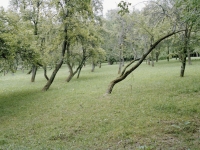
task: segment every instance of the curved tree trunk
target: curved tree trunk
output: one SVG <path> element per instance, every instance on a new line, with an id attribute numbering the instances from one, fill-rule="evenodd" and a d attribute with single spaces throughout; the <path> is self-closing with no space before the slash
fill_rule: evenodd
<path id="1" fill-rule="evenodd" d="M 68 42 L 67 44 L 67 36 L 65 36 L 65 40 L 63 42 L 62 53 L 62 57 L 60 61 L 56 66 L 50 78 L 47 82 L 45 86 L 44 86 L 42 90 L 45 91 L 47 91 L 53 82 L 57 73 L 61 67 L 63 63 L 63 59 L 64 59 L 66 49 L 68 49 L 70 45 L 69 44 Z M 67 33 L 67 27 L 65 27 L 65 33 Z"/>
<path id="2" fill-rule="evenodd" d="M 69 75 L 66 80 L 68 82 L 72 79 L 74 75 L 73 68 L 70 63 L 67 63 L 67 65 L 69 69 Z"/>
<path id="3" fill-rule="evenodd" d="M 61 67 L 63 63 L 63 59 L 61 59 L 61 60 L 56 66 L 50 78 L 46 84 L 43 88 L 42 90 L 45 91 L 47 91 L 53 82 L 57 73 Z"/>
<path id="4" fill-rule="evenodd" d="M 45 65 L 43 68 L 44 72 L 44 76 L 48 82 L 49 79 L 47 75 L 47 70 Z"/>
<path id="5" fill-rule="evenodd" d="M 78 71 L 77 79 L 79 79 L 81 70 L 82 70 L 82 66 Z"/>
<path id="6" fill-rule="evenodd" d="M 133 67 L 126 71 L 125 71 L 123 75 L 116 78 L 115 80 L 111 81 L 106 92 L 108 93 L 106 94 L 111 94 L 114 86 L 116 86 L 114 85 L 122 81 L 123 80 L 138 67 L 140 66 L 140 65 L 147 56 L 160 42 L 169 37 L 177 33 L 184 31 L 185 30 L 179 30 L 181 31 L 173 32 L 161 38 L 155 42 L 145 54 L 143 54 L 143 55 L 140 59 Z"/>

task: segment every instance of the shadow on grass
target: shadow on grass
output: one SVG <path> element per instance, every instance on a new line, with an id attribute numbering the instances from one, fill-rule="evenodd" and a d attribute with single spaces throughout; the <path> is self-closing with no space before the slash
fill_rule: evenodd
<path id="1" fill-rule="evenodd" d="M 24 90 L 22 91 L 10 92 L 5 95 L 0 95 L 0 119 L 1 117 L 12 116 L 16 116 L 22 111 L 29 109 L 34 102 L 33 103 L 34 97 L 38 94 L 39 94 L 43 93 L 37 90 Z"/>

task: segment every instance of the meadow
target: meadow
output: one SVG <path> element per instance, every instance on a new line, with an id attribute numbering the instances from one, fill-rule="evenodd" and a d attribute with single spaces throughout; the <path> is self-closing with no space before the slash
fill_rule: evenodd
<path id="1" fill-rule="evenodd" d="M 107 149 L 111 150 L 120 149 L 152 150 L 156 149 L 181 150 L 198 150 L 200 145 L 200 60 L 194 60 L 192 65 L 187 65 L 184 79 L 179 77 L 181 63 L 176 60 L 170 60 L 170 63 L 165 60 L 157 62 L 154 68 L 144 63 L 125 80 L 115 86 L 111 95 L 105 95 L 109 82 L 117 77 L 118 64 L 111 65 L 103 64 L 101 68 L 96 68 L 95 72 L 91 72 L 91 66 L 87 65 L 82 71 L 79 79 L 74 78 L 69 83 L 65 82 L 68 74 L 67 66 L 63 65 L 50 89 L 46 92 L 41 91 L 46 82 L 42 69 L 38 71 L 35 84 L 30 82 L 31 76 L 26 74 L 26 72 L 19 71 L 14 75 L 9 74 L 0 76 L 0 150 L 33 150 L 37 149 L 50 150 L 63 150 L 67 149 L 74 150 L 95 149 L 102 150 Z M 48 71 L 49 76 L 52 71 Z"/>

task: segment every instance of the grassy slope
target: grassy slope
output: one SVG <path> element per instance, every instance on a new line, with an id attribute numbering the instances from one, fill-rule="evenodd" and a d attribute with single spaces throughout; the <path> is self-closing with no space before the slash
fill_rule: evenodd
<path id="1" fill-rule="evenodd" d="M 187 66 L 186 74 L 184 78 L 179 78 L 180 62 L 174 61 L 169 62 L 161 61 L 153 68 L 145 64 L 145 63 L 139 68 L 123 82 L 116 85 L 112 94 L 113 95 L 103 96 L 110 81 L 116 77 L 117 69 L 118 65 L 109 66 L 105 64 L 101 69 L 97 68 L 94 73 L 91 73 L 89 66 L 83 69 L 80 79 L 74 79 L 69 83 L 64 82 L 67 72 L 66 65 L 61 69 L 55 81 L 49 91 L 44 92 L 40 91 L 46 82 L 42 74 L 42 70 L 39 71 L 35 83 L 30 83 L 30 76 L 19 72 L 15 76 L 9 75 L 0 77 L 0 149 L 100 149 L 190 149 L 198 149 L 200 145 L 200 84 L 199 70 L 200 61 L 194 61 L 192 66 Z"/>

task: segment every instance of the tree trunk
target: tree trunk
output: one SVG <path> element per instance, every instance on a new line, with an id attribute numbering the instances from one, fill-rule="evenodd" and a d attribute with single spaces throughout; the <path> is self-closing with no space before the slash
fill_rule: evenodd
<path id="1" fill-rule="evenodd" d="M 186 56 L 185 54 L 182 58 L 182 63 L 181 68 L 180 77 L 184 77 L 184 75 L 186 64 Z"/>
<path id="2" fill-rule="evenodd" d="M 80 73 L 82 69 L 82 67 L 81 67 L 78 72 L 77 79 L 80 77 Z"/>
<path id="3" fill-rule="evenodd" d="M 38 67 L 34 65 L 33 65 L 32 69 L 32 73 L 31 82 L 35 82 L 36 72 L 37 74 L 37 69 Z"/>
<path id="4" fill-rule="evenodd" d="M 61 54 L 62 57 L 60 61 L 56 66 L 50 78 L 47 82 L 45 86 L 44 86 L 42 90 L 45 91 L 47 91 L 53 82 L 57 73 L 61 67 L 63 63 L 63 61 L 65 54 L 66 49 L 69 49 L 70 44 L 68 43 L 67 42 L 68 37 L 66 36 L 65 35 L 65 38 L 63 42 L 62 51 L 62 56 Z M 65 31 L 66 35 L 67 35 L 67 28 L 65 25 Z"/>
<path id="5" fill-rule="evenodd" d="M 94 72 L 95 68 L 95 64 L 96 63 L 92 62 L 92 68 L 91 72 Z"/>
<path id="6" fill-rule="evenodd" d="M 74 75 L 73 68 L 70 64 L 71 63 L 67 63 L 69 70 L 69 75 L 66 80 L 68 82 L 72 79 Z"/>
<path id="7" fill-rule="evenodd" d="M 99 68 L 101 68 L 101 60 L 99 63 Z"/>
<path id="8" fill-rule="evenodd" d="M 199 57 L 198 52 L 196 52 L 196 57 Z"/>
<path id="9" fill-rule="evenodd" d="M 32 70 L 32 67 L 28 72 L 27 74 L 31 74 Z"/>
<path id="10" fill-rule="evenodd" d="M 189 28 L 188 29 L 188 25 L 186 23 L 186 28 L 184 36 L 184 45 L 182 57 L 182 62 L 180 74 L 180 77 L 184 77 L 185 70 L 186 64 L 186 57 L 189 50 L 188 49 L 190 37 L 191 32 L 192 28 L 193 27 Z"/>
<path id="11" fill-rule="evenodd" d="M 153 56 L 151 60 L 152 64 L 152 67 L 154 67 L 154 60 Z"/>
<path id="12" fill-rule="evenodd" d="M 44 72 L 44 76 L 48 82 L 49 79 L 47 75 L 47 70 L 45 65 L 43 68 Z"/>
<path id="13" fill-rule="evenodd" d="M 147 60 L 148 64 L 149 66 L 150 64 L 150 58 L 149 56 Z"/>
<path id="14" fill-rule="evenodd" d="M 42 90 L 45 91 L 47 91 L 53 82 L 57 73 L 62 65 L 63 63 L 63 57 L 61 60 L 56 66 L 50 78 L 46 84 L 43 88 Z"/>
<path id="15" fill-rule="evenodd" d="M 158 62 L 159 56 L 159 52 L 156 52 L 156 62 Z"/>
<path id="16" fill-rule="evenodd" d="M 143 54 L 143 55 L 140 59 L 133 67 L 126 71 L 125 71 L 123 75 L 116 78 L 115 80 L 111 81 L 106 92 L 108 93 L 106 94 L 111 94 L 114 86 L 118 83 L 125 79 L 126 77 L 138 67 L 140 66 L 140 65 L 147 56 L 160 42 L 169 37 L 177 33 L 184 31 L 185 30 L 179 30 L 181 31 L 174 32 L 167 35 L 161 38 L 155 42 L 145 54 Z"/>
<path id="17" fill-rule="evenodd" d="M 169 49 L 169 45 L 168 43 L 167 50 L 167 60 L 169 63 L 169 52 L 170 54 Z"/>

